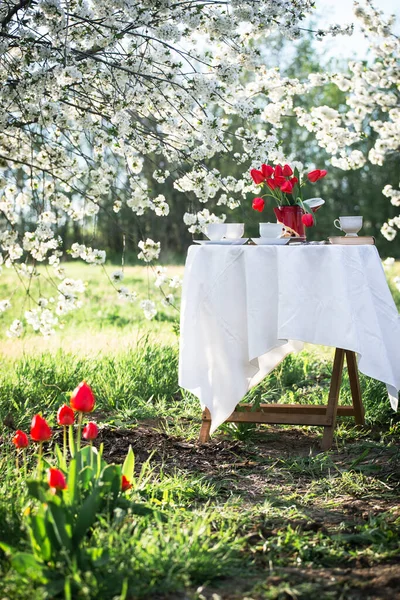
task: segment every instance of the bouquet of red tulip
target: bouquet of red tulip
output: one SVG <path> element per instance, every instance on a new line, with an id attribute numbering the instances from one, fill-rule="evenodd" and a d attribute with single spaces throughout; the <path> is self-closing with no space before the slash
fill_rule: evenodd
<path id="1" fill-rule="evenodd" d="M 272 197 L 280 207 L 287 206 L 300 206 L 304 212 L 302 219 L 303 224 L 307 227 L 313 226 L 315 218 L 313 215 L 314 211 L 308 204 L 303 201 L 302 189 L 307 182 L 301 181 L 301 177 L 297 168 L 293 170 L 288 164 L 274 166 L 263 164 L 260 170 L 256 169 L 252 169 L 250 173 L 254 183 L 261 186 L 265 186 L 266 192 L 261 196 L 254 199 L 252 205 L 253 209 L 262 212 L 265 205 L 264 197 Z M 315 169 L 307 174 L 307 178 L 309 182 L 314 183 L 326 176 L 327 172 L 326 170 Z"/>

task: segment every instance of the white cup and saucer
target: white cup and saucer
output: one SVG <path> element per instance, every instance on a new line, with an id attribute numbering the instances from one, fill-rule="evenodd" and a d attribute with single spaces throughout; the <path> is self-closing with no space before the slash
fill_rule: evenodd
<path id="1" fill-rule="evenodd" d="M 210 223 L 206 228 L 205 233 L 209 240 L 194 240 L 195 243 L 202 244 L 227 245 L 242 245 L 247 242 L 248 238 L 243 238 L 244 230 L 244 223 Z"/>
<path id="2" fill-rule="evenodd" d="M 360 230 L 362 228 L 363 218 L 362 216 L 342 216 L 334 221 L 334 226 L 345 233 L 345 237 L 357 237 Z"/>
<path id="3" fill-rule="evenodd" d="M 289 239 L 282 237 L 283 231 L 283 227 L 281 223 L 260 223 L 259 227 L 260 237 L 258 238 L 252 238 L 253 242 L 258 245 L 283 245 L 288 243 Z"/>

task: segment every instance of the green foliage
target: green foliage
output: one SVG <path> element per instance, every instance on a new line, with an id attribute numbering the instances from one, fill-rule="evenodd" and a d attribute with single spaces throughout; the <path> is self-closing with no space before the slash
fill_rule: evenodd
<path id="1" fill-rule="evenodd" d="M 26 426 L 30 415 L 41 410 L 54 411 L 64 402 L 79 380 L 86 379 L 93 389 L 97 400 L 97 408 L 126 419 L 131 419 L 155 416 L 158 412 L 158 406 L 174 397 L 181 398 L 177 378 L 178 353 L 175 347 L 150 344 L 143 340 L 135 349 L 129 352 L 103 356 L 95 360 L 61 352 L 27 356 L 17 361 L 3 360 L 3 368 L 0 372 L 0 418 L 10 414 L 15 418 L 16 426 Z"/>
<path id="2" fill-rule="evenodd" d="M 107 464 L 102 457 L 102 447 L 99 451 L 89 445 L 75 453 L 66 469 L 67 489 L 57 491 L 50 489 L 48 484 L 40 479 L 26 480 L 28 508 L 25 512 L 27 529 L 32 552 L 20 551 L 5 542 L 0 542 L 0 547 L 9 558 L 11 567 L 18 573 L 45 587 L 49 594 L 57 594 L 70 589 L 73 594 L 78 592 L 76 581 L 80 573 L 92 570 L 108 562 L 109 551 L 107 546 L 95 548 L 88 544 L 88 535 L 92 535 L 100 519 L 105 519 L 111 523 L 117 510 L 123 510 L 131 519 L 136 515 L 146 518 L 155 516 L 155 510 L 142 503 L 133 503 L 121 496 L 121 484 L 122 470 L 120 466 Z M 123 467 L 125 473 L 132 477 L 134 461 L 132 449 L 130 448 Z M 66 466 L 62 456 L 63 465 L 57 466 Z"/>

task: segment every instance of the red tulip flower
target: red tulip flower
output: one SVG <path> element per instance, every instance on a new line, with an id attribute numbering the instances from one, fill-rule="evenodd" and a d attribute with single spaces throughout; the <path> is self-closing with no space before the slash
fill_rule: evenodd
<path id="1" fill-rule="evenodd" d="M 83 413 L 92 412 L 94 408 L 95 404 L 95 398 L 93 393 L 90 387 L 87 383 L 83 381 L 78 386 L 73 392 L 71 397 L 70 404 L 72 409 Z"/>
<path id="2" fill-rule="evenodd" d="M 64 404 L 58 409 L 57 416 L 57 422 L 59 425 L 66 426 L 73 425 L 74 423 L 74 413 L 72 409 L 68 405 Z"/>
<path id="3" fill-rule="evenodd" d="M 88 440 L 92 440 L 95 439 L 98 435 L 98 428 L 97 424 L 93 422 L 89 422 L 84 428 L 82 434 L 84 439 Z"/>
<path id="4" fill-rule="evenodd" d="M 314 222 L 314 219 L 312 215 L 308 213 L 307 213 L 302 216 L 302 222 L 306 227 L 310 227 L 313 226 Z"/>
<path id="5" fill-rule="evenodd" d="M 257 211 L 262 212 L 264 208 L 265 204 L 265 202 L 262 197 L 258 197 L 253 199 L 252 208 Z"/>
<path id="6" fill-rule="evenodd" d="M 280 187 L 287 181 L 286 178 L 282 175 L 283 176 L 279 176 L 275 175 L 274 180 L 275 183 L 277 187 Z"/>
<path id="7" fill-rule="evenodd" d="M 288 193 L 292 193 L 293 189 L 293 186 L 291 182 L 287 180 L 286 180 L 280 188 L 282 192 Z"/>
<path id="8" fill-rule="evenodd" d="M 265 179 L 271 177 L 271 176 L 274 172 L 274 168 L 273 167 L 269 165 L 263 164 L 261 167 L 261 171 Z"/>
<path id="9" fill-rule="evenodd" d="M 47 441 L 51 438 L 52 432 L 45 419 L 38 414 L 33 417 L 31 425 L 30 435 L 33 440 L 41 443 Z"/>
<path id="10" fill-rule="evenodd" d="M 310 172 L 309 172 L 307 176 L 310 182 L 314 183 L 327 175 L 327 171 L 325 170 L 321 170 L 317 169 Z"/>
<path id="11" fill-rule="evenodd" d="M 63 490 L 67 488 L 66 480 L 62 472 L 58 469 L 50 468 L 48 471 L 48 483 L 50 487 L 54 490 Z"/>
<path id="12" fill-rule="evenodd" d="M 280 177 L 283 175 L 283 167 L 282 169 L 281 165 L 276 165 L 274 169 L 274 174 L 275 178 Z"/>
<path id="13" fill-rule="evenodd" d="M 275 179 L 271 178 L 268 178 L 266 182 L 268 187 L 272 190 L 276 189 L 276 188 L 280 186 L 277 184 Z"/>
<path id="14" fill-rule="evenodd" d="M 283 175 L 287 177 L 290 177 L 293 173 L 293 171 L 291 167 L 287 164 L 285 164 L 283 168 Z"/>
<path id="15" fill-rule="evenodd" d="M 262 183 L 265 181 L 265 177 L 263 173 L 260 171 L 256 169 L 252 169 L 250 172 L 252 178 L 255 184 L 257 184 L 257 185 Z"/>
<path id="16" fill-rule="evenodd" d="M 27 434 L 20 430 L 17 430 L 12 440 L 12 441 L 16 447 L 16 448 L 20 449 L 28 447 L 29 443 L 29 440 Z"/>
<path id="17" fill-rule="evenodd" d="M 132 485 L 126 477 L 125 475 L 122 475 L 121 489 L 123 493 L 124 492 L 132 487 Z"/>
<path id="18" fill-rule="evenodd" d="M 298 178 L 296 177 L 291 177 L 289 180 L 291 184 L 292 182 L 293 187 L 297 182 L 298 184 Z"/>

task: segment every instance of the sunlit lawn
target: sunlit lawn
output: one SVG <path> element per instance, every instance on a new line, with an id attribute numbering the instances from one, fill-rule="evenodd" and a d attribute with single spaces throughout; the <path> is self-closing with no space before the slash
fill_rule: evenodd
<path id="1" fill-rule="evenodd" d="M 17 357 L 24 353 L 29 354 L 60 349 L 87 356 L 102 353 L 111 353 L 136 347 L 138 342 L 149 336 L 152 342 L 167 344 L 177 344 L 176 326 L 179 321 L 179 312 L 171 307 L 165 307 L 162 303 L 162 295 L 154 285 L 155 275 L 151 268 L 138 266 L 125 268 L 124 281 L 115 286 L 124 286 L 138 294 L 138 300 L 132 303 L 119 299 L 118 295 L 108 279 L 102 267 L 73 262 L 65 265 L 67 276 L 76 279 L 80 279 L 87 283 L 86 292 L 81 295 L 82 307 L 60 318 L 63 323 L 63 329 L 57 330 L 57 335 L 46 338 L 34 333 L 29 327 L 21 339 L 11 339 L 6 336 L 6 331 L 13 319 L 22 317 L 25 311 L 35 306 L 26 296 L 24 289 L 13 270 L 3 269 L 0 279 L 1 285 L 0 300 L 11 298 L 13 308 L 0 315 L 0 356 Z M 46 292 L 57 297 L 57 292 L 54 286 L 40 278 L 32 282 L 31 289 L 35 299 Z M 149 298 L 156 302 L 158 313 L 153 320 L 147 322 L 139 305 L 140 300 Z M 400 261 L 386 270 L 392 292 L 398 307 L 400 307 L 400 291 L 391 283 L 395 276 L 400 276 Z M 184 267 L 173 265 L 167 267 L 169 276 L 178 275 L 183 278 Z M 171 290 L 166 287 L 165 292 L 174 294 L 179 308 L 181 290 Z M 117 265 L 106 265 L 105 270 L 108 275 L 121 268 Z M 331 356 L 331 350 L 320 348 L 319 352 L 327 356 Z M 41 268 L 41 273 L 45 274 L 45 270 Z"/>
<path id="2" fill-rule="evenodd" d="M 115 287 L 123 286 L 137 293 L 139 299 L 132 303 L 121 299 L 106 276 L 121 268 L 114 265 L 107 265 L 105 269 L 80 263 L 67 263 L 65 269 L 68 277 L 84 281 L 87 285 L 85 293 L 79 296 L 82 301 L 82 307 L 60 318 L 64 328 L 57 330 L 57 335 L 46 338 L 34 333 L 29 327 L 21 339 L 9 339 L 5 333 L 13 319 L 22 317 L 25 311 L 35 307 L 34 303 L 27 298 L 23 286 L 13 270 L 4 269 L 0 276 L 1 286 L 0 300 L 11 298 L 12 308 L 0 315 L 0 353 L 9 357 L 58 349 L 84 355 L 95 355 L 100 352 L 113 352 L 135 347 L 138 341 L 149 335 L 154 342 L 173 344 L 178 340 L 174 328 L 179 319 L 179 312 L 171 307 L 165 307 L 162 303 L 163 296 L 154 285 L 155 275 L 151 268 L 143 267 L 126 267 L 124 280 Z M 36 280 L 32 280 L 31 291 L 35 299 L 45 295 L 57 297 L 56 287 L 43 277 L 47 275 L 45 269 L 40 269 L 41 276 Z M 153 320 L 147 322 L 139 305 L 140 301 L 149 298 L 156 303 L 158 313 Z M 183 267 L 179 266 L 167 267 L 169 276 L 183 276 Z M 166 286 L 165 293 L 173 293 L 179 304 L 181 290 L 171 290 Z M 25 287 L 30 280 L 22 280 Z M 53 280 L 57 286 L 60 280 Z"/>

